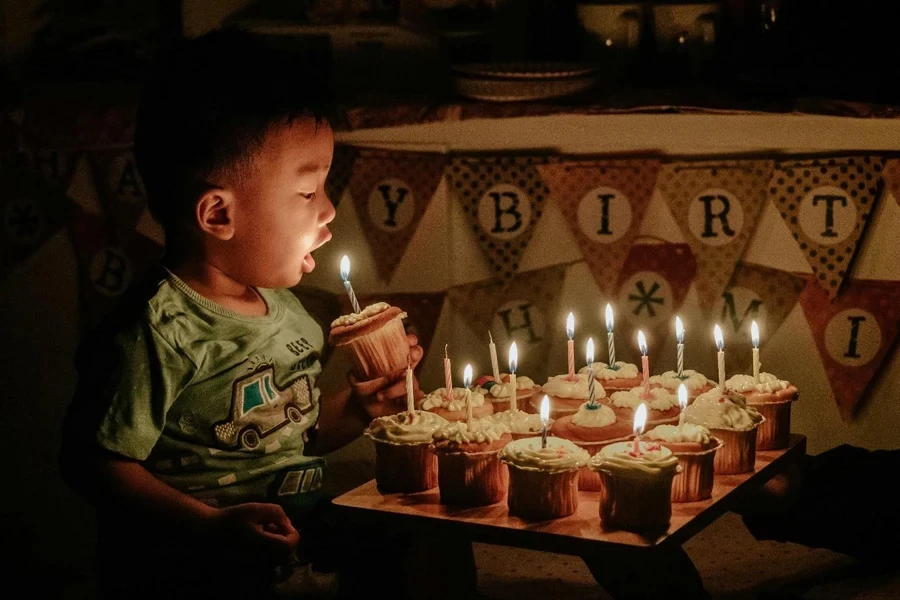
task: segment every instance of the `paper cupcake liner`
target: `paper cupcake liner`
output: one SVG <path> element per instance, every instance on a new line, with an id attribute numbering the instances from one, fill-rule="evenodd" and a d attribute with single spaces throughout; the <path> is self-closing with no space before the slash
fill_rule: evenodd
<path id="1" fill-rule="evenodd" d="M 508 503 L 509 514 L 528 520 L 547 520 L 565 517 L 574 513 L 578 505 L 578 470 L 556 472 L 531 469 L 523 469 L 510 464 Z"/>
<path id="2" fill-rule="evenodd" d="M 539 431 L 535 432 L 511 432 L 512 439 L 516 440 L 540 436 L 542 432 Z M 552 437 L 550 433 L 548 431 L 548 437 Z"/>
<path id="3" fill-rule="evenodd" d="M 711 448 L 695 452 L 672 452 L 678 459 L 682 471 L 674 477 L 672 487 L 671 501 L 676 503 L 701 501 L 711 498 L 714 481 L 715 465 L 715 455 L 724 444 L 720 439 L 712 438 L 715 443 Z"/>
<path id="4" fill-rule="evenodd" d="M 481 506 L 493 504 L 502 500 L 508 488 L 509 476 L 507 466 L 500 461 L 497 451 L 475 453 L 453 452 L 438 452 L 438 475 L 441 503 L 450 505 L 473 506 Z"/>
<path id="5" fill-rule="evenodd" d="M 749 473 L 755 470 L 757 430 L 761 423 L 748 430 L 716 429 L 710 428 L 710 432 L 724 443 L 723 447 L 715 453 L 714 466 L 715 474 L 736 474 Z"/>
<path id="6" fill-rule="evenodd" d="M 783 402 L 759 404 L 749 404 L 754 408 L 766 419 L 757 429 L 757 450 L 775 450 L 788 448 L 790 441 L 791 419 L 791 410 L 792 400 Z"/>
<path id="7" fill-rule="evenodd" d="M 597 472 L 602 480 L 602 490 L 600 495 L 599 510 L 601 526 L 604 530 L 623 530 L 635 532 L 663 531 L 667 529 L 671 518 L 671 497 L 673 480 L 677 469 L 666 470 L 654 476 L 623 476 L 600 468 Z"/>
<path id="8" fill-rule="evenodd" d="M 376 482 L 379 490 L 385 493 L 411 493 L 429 490 L 438 485 L 438 461 L 430 447 L 430 443 L 412 444 L 394 444 L 374 440 L 376 451 Z"/>
<path id="9" fill-rule="evenodd" d="M 602 491 L 603 487 L 603 483 L 600 476 L 587 465 L 579 469 L 578 489 L 581 491 Z M 632 436 L 618 438 L 599 442 L 584 442 L 573 440 L 569 440 L 577 446 L 585 450 L 592 457 L 603 448 L 610 444 L 629 440 Z"/>
<path id="10" fill-rule="evenodd" d="M 347 351 L 353 362 L 354 375 L 361 380 L 370 380 L 407 368 L 410 347 L 400 314 L 386 322 L 383 326 L 368 333 L 354 338 L 341 346 Z"/>

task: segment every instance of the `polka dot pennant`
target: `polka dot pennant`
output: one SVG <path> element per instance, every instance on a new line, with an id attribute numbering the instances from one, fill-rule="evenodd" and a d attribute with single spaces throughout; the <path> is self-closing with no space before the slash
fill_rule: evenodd
<path id="1" fill-rule="evenodd" d="M 830 298 L 835 298 L 848 274 L 869 222 L 871 213 L 882 192 L 883 158 L 870 156 L 839 158 L 821 158 L 780 162 L 774 172 L 769 187 L 769 194 L 812 268 L 815 282 L 826 290 Z"/>
<path id="2" fill-rule="evenodd" d="M 357 148 L 347 145 L 340 144 L 335 145 L 333 158 L 325 186 L 326 193 L 334 206 L 338 206 L 347 187 L 353 172 L 354 164 L 358 152 Z"/>
<path id="3" fill-rule="evenodd" d="M 897 203 L 900 204 L 900 159 L 896 158 L 886 159 L 884 165 L 883 178 L 888 190 L 889 190 Z"/>
<path id="4" fill-rule="evenodd" d="M 652 196 L 659 167 L 658 160 L 629 160 L 577 161 L 561 161 L 539 166 L 538 170 L 552 195 L 558 203 L 600 290 L 605 294 L 614 294 L 618 276 L 640 227 Z"/>
<path id="5" fill-rule="evenodd" d="M 841 295 L 835 299 L 831 298 L 826 289 L 811 280 L 800 297 L 800 303 L 811 329 L 841 416 L 846 421 L 853 420 L 864 402 L 867 390 L 896 343 L 900 318 L 900 281 L 847 280 Z"/>
<path id="6" fill-rule="evenodd" d="M 665 165 L 661 168 L 657 185 L 696 258 L 698 268 L 696 285 L 701 309 L 712 310 L 720 298 L 751 237 L 766 198 L 766 188 L 771 176 L 773 160 L 726 160 L 713 162 L 678 162 Z"/>
<path id="7" fill-rule="evenodd" d="M 359 220 L 371 249 L 379 275 L 385 282 L 390 280 L 431 201 L 440 182 L 446 163 L 445 155 L 430 153 L 404 153 L 360 150 L 355 162 L 349 188 Z"/>
<path id="8" fill-rule="evenodd" d="M 518 270 L 523 254 L 544 211 L 544 205 L 549 192 L 535 168 L 547 160 L 535 157 L 493 156 L 489 157 L 461 157 L 453 159 L 447 171 L 451 193 L 462 206 L 470 226 L 494 273 L 503 280 L 509 280 Z"/>

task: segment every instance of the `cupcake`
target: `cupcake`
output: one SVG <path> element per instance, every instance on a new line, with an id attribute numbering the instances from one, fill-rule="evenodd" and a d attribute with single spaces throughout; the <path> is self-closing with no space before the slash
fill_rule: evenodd
<path id="1" fill-rule="evenodd" d="M 485 376 L 476 381 L 475 391 L 482 394 L 493 405 L 494 413 L 510 409 L 510 378 L 508 374 L 503 374 L 499 383 L 491 376 Z M 517 408 L 521 409 L 527 406 L 530 400 L 540 389 L 531 378 L 524 376 L 516 376 Z"/>
<path id="2" fill-rule="evenodd" d="M 550 398 L 550 416 L 555 419 L 575 413 L 583 403 L 589 399 L 589 387 L 588 376 L 583 374 L 575 374 L 571 380 L 568 375 L 552 376 L 541 388 L 543 393 Z M 595 399 L 599 400 L 606 395 L 605 389 L 600 383 L 595 381 Z M 539 412 L 541 399 L 536 396 L 531 401 L 532 408 L 535 412 Z"/>
<path id="3" fill-rule="evenodd" d="M 625 391 L 642 384 L 643 380 L 638 367 L 634 364 L 617 361 L 612 368 L 604 362 L 596 362 L 591 365 L 595 379 L 602 384 L 608 394 L 617 391 Z M 590 371 L 589 367 L 584 367 L 578 372 L 585 375 Z"/>
<path id="4" fill-rule="evenodd" d="M 364 433 L 375 442 L 376 456 L 376 482 L 380 491 L 387 493 L 399 492 L 408 493 L 428 490 L 438 485 L 437 468 L 437 460 L 431 448 L 432 438 L 435 431 L 448 424 L 446 420 L 436 414 L 425 411 L 413 411 L 374 419 Z"/>
<path id="5" fill-rule="evenodd" d="M 507 428 L 489 418 L 472 420 L 471 427 L 464 421 L 450 423 L 433 433 L 433 449 L 438 458 L 438 478 L 442 505 L 481 506 L 492 504 L 502 500 L 507 490 L 509 478 L 508 470 L 498 457 L 498 451 L 512 440 Z"/>
<path id="6" fill-rule="evenodd" d="M 697 397 L 693 403 L 684 410 L 685 422 L 706 427 L 715 436 L 725 444 L 714 456 L 715 474 L 735 474 L 753 472 L 755 468 L 757 429 L 765 419 L 752 407 L 748 406 L 741 395 L 734 392 L 723 392 L 718 387 Z"/>
<path id="7" fill-rule="evenodd" d="M 667 371 L 660 375 L 652 376 L 649 379 L 651 386 L 665 388 L 674 393 L 677 392 L 678 386 L 683 383 L 687 390 L 689 403 L 701 394 L 712 390 L 715 386 L 704 375 L 693 370 L 684 370 L 682 378 L 677 375 L 675 371 Z"/>
<path id="8" fill-rule="evenodd" d="M 785 449 L 789 446 L 791 413 L 791 403 L 799 398 L 799 391 L 797 387 L 768 373 L 760 373 L 759 384 L 752 375 L 735 375 L 726 381 L 726 388 L 742 395 L 748 405 L 755 408 L 766 420 L 757 430 L 757 449 L 762 450 Z"/>
<path id="9" fill-rule="evenodd" d="M 499 452 L 500 460 L 509 466 L 509 488 L 507 501 L 510 515 L 530 520 L 546 520 L 564 517 L 575 513 L 578 503 L 578 472 L 590 459 L 587 452 L 565 439 L 550 437 L 546 438 L 546 448 L 542 447 L 541 437 L 531 437 L 510 442 Z"/>
<path id="10" fill-rule="evenodd" d="M 361 380 L 370 380 L 407 368 L 410 347 L 402 320 L 408 315 L 398 308 L 382 302 L 368 306 L 360 312 L 342 316 L 332 322 L 329 341 L 332 346 L 344 348 L 352 359 L 354 375 Z"/>
<path id="11" fill-rule="evenodd" d="M 672 502 L 693 502 L 711 498 L 714 479 L 714 456 L 722 445 L 721 440 L 711 436 L 709 430 L 702 426 L 688 423 L 679 426 L 671 425 L 660 425 L 646 433 L 646 438 L 670 450 L 678 460 L 681 470 L 675 477 L 672 488 Z"/>
<path id="12" fill-rule="evenodd" d="M 647 426 L 677 421 L 680 411 L 677 395 L 667 388 L 650 388 L 648 397 L 644 396 L 645 387 L 639 386 L 626 391 L 615 392 L 608 398 L 602 400 L 603 404 L 608 404 L 616 414 L 617 419 L 631 423 L 634 419 L 634 412 L 641 403 L 646 404 L 648 409 Z"/>
<path id="13" fill-rule="evenodd" d="M 606 530 L 619 529 L 641 533 L 667 530 L 671 517 L 671 497 L 673 480 L 679 469 L 678 460 L 670 450 L 655 443 L 640 442 L 640 452 L 635 454 L 633 442 L 620 442 L 605 447 L 590 460 L 590 468 L 598 473 L 603 483 L 599 506 L 601 525 Z"/>
<path id="14" fill-rule="evenodd" d="M 610 407 L 600 403 L 591 404 L 586 402 L 581 405 L 576 413 L 562 417 L 551 425 L 550 432 L 557 437 L 567 439 L 593 456 L 602 448 L 612 443 L 626 440 L 631 437 L 633 429 L 632 422 L 617 421 L 615 413 Z M 586 466 L 579 471 L 579 489 L 585 491 L 600 491 L 601 487 L 600 477 Z"/>
<path id="15" fill-rule="evenodd" d="M 514 411 L 506 410 L 507 411 L 495 412 L 490 418 L 507 428 L 514 440 L 540 435 L 542 429 L 542 425 L 539 414 L 534 414 L 519 410 Z"/>
<path id="16" fill-rule="evenodd" d="M 460 421 L 466 419 L 466 388 L 452 388 L 452 397 L 447 397 L 445 388 L 440 388 L 423 397 L 419 405 L 422 410 L 430 411 L 438 414 L 448 421 Z M 473 417 L 480 418 L 490 416 L 493 412 L 492 403 L 486 402 L 483 395 L 473 391 L 471 397 Z"/>

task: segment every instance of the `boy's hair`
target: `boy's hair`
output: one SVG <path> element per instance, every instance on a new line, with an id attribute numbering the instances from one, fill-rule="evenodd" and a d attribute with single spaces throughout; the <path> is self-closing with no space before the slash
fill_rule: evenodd
<path id="1" fill-rule="evenodd" d="M 167 232 L 167 244 L 178 243 L 193 215 L 194 203 L 204 192 L 224 182 L 232 183 L 244 176 L 272 127 L 284 126 L 301 117 L 313 117 L 317 124 L 333 122 L 333 101 L 325 79 L 323 61 L 315 61 L 292 47 L 261 35 L 237 30 L 219 30 L 186 42 L 166 57 L 145 85 L 137 114 L 134 149 L 137 165 L 147 191 L 149 211 Z"/>

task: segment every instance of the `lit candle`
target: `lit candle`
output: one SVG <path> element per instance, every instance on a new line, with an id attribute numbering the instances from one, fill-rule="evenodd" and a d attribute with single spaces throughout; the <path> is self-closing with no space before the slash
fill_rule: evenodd
<path id="1" fill-rule="evenodd" d="M 344 255 L 341 260 L 340 267 L 340 274 L 344 284 L 344 286 L 350 299 L 352 307 L 354 313 L 360 313 L 360 309 L 359 304 L 349 279 L 350 267 L 350 262 L 348 256 Z"/>
<path id="2" fill-rule="evenodd" d="M 614 370 L 617 368 L 615 364 L 616 362 L 613 327 L 614 328 L 613 312 L 610 304 L 607 304 L 605 311 L 606 327 L 608 332 L 607 336 L 608 340 L 608 354 L 609 368 Z"/>
<path id="3" fill-rule="evenodd" d="M 677 376 L 682 379 L 683 376 L 684 339 L 684 328 L 680 317 L 676 316 L 675 322 L 677 349 Z"/>
<path id="4" fill-rule="evenodd" d="M 549 419 L 549 397 L 544 394 L 540 408 L 541 431 L 542 443 L 542 448 L 546 448 L 547 442 L 546 443 L 547 435 L 547 427 Z"/>
<path id="5" fill-rule="evenodd" d="M 406 383 L 407 405 L 408 410 L 411 416 L 415 409 L 414 405 L 413 382 L 413 372 L 410 364 L 408 361 L 408 367 L 406 373 Z"/>
<path id="6" fill-rule="evenodd" d="M 642 364 L 643 386 L 644 387 L 643 396 L 645 399 L 650 397 L 649 366 L 648 350 L 645 336 L 642 330 L 638 330 L 638 343 L 640 351 L 642 355 Z"/>
<path id="7" fill-rule="evenodd" d="M 467 426 L 471 431 L 472 421 L 472 409 L 471 392 L 470 388 L 472 380 L 472 366 L 467 364 L 464 370 L 464 385 L 466 392 L 466 418 Z"/>
<path id="8" fill-rule="evenodd" d="M 586 359 L 588 371 L 589 397 L 589 405 L 593 407 L 595 404 L 595 381 L 593 372 L 594 352 L 594 343 L 592 338 L 588 339 L 586 351 Z"/>
<path id="9" fill-rule="evenodd" d="M 640 437 L 643 432 L 647 417 L 647 407 L 645 403 L 641 403 L 635 412 L 633 427 L 634 435 L 635 435 L 633 448 L 633 452 L 636 456 L 641 454 L 640 443 Z"/>
<path id="10" fill-rule="evenodd" d="M 492 370 L 494 380 L 497 384 L 501 383 L 500 378 L 500 374 L 496 349 L 495 345 L 492 338 L 491 332 L 489 330 L 489 347 Z"/>
<path id="11" fill-rule="evenodd" d="M 448 401 L 452 401 L 453 399 L 452 377 L 451 370 L 451 365 L 447 349 L 447 345 L 445 345 L 444 369 L 445 381 L 445 395 Z"/>
<path id="12" fill-rule="evenodd" d="M 752 363 L 754 380 L 758 385 L 760 382 L 760 373 L 759 350 L 759 328 L 756 321 L 754 320 L 751 325 L 751 338 L 753 347 L 752 352 Z"/>
<path id="13" fill-rule="evenodd" d="M 566 332 L 568 340 L 567 345 L 568 371 L 568 375 L 569 379 L 575 379 L 574 358 L 574 315 L 570 312 L 568 315 L 566 323 Z"/>
<path id="14" fill-rule="evenodd" d="M 724 394 L 725 386 L 725 367 L 724 346 L 724 342 L 721 328 L 717 323 L 714 328 L 714 337 L 718 352 L 717 356 L 718 362 L 719 388 Z"/>
<path id="15" fill-rule="evenodd" d="M 679 417 L 678 431 L 680 433 L 684 424 L 684 412 L 687 406 L 688 395 L 686 387 L 684 383 L 681 383 L 678 388 L 677 394 L 680 408 L 681 410 Z"/>
<path id="16" fill-rule="evenodd" d="M 509 398 L 510 406 L 509 410 L 513 412 L 517 411 L 517 405 L 516 374 L 518 358 L 517 346 L 515 342 L 513 342 L 510 347 L 508 356 L 509 368 L 510 372 L 509 383 L 511 389 Z"/>

